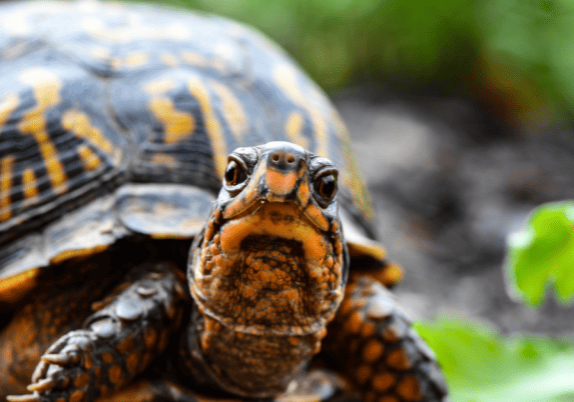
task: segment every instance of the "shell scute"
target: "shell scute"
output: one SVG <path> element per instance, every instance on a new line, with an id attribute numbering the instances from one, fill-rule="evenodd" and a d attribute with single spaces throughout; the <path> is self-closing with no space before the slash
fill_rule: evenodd
<path id="1" fill-rule="evenodd" d="M 205 211 L 205 199 L 186 198 L 197 207 L 188 213 L 178 203 L 178 197 L 166 190 L 170 185 L 195 186 L 207 194 L 218 191 L 230 151 L 238 147 L 259 145 L 272 141 L 291 141 L 333 161 L 340 168 L 341 192 L 338 200 L 361 235 L 356 238 L 358 252 L 371 254 L 376 258 L 383 254 L 375 243 L 367 240 L 372 213 L 366 191 L 351 155 L 346 129 L 322 91 L 301 71 L 283 51 L 255 31 L 223 18 L 147 6 L 86 2 L 50 2 L 3 4 L 0 31 L 0 87 L 7 89 L 0 97 L 0 248 L 0 285 L 17 270 L 16 274 L 78 255 L 80 249 L 88 255 L 132 231 L 155 237 L 193 236 Z M 116 197 L 114 203 L 121 211 L 113 221 L 113 235 L 106 235 L 101 226 L 88 224 L 98 218 L 85 211 L 86 233 L 95 233 L 91 238 L 66 225 L 73 214 L 106 197 Z M 149 193 L 119 197 L 130 181 L 145 184 L 163 183 L 164 187 L 154 189 L 158 198 Z M 19 241 L 35 234 L 48 239 L 52 252 Z M 122 206 L 129 197 L 131 208 Z M 141 208 L 137 214 L 131 207 Z"/>

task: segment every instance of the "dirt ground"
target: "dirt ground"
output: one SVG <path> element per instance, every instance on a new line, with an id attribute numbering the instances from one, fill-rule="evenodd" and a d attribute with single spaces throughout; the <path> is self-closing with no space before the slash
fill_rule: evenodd
<path id="1" fill-rule="evenodd" d="M 540 309 L 534 310 L 510 298 L 506 290 L 503 267 L 505 244 L 507 235 L 521 227 L 532 208 L 547 202 L 574 198 L 574 134 L 565 129 L 534 130 L 498 124 L 493 116 L 469 100 L 424 96 L 412 97 L 381 95 L 382 91 L 358 89 L 335 95 L 336 105 L 348 126 L 356 155 L 371 192 L 378 219 L 378 232 L 392 258 L 405 268 L 405 280 L 396 288 L 399 299 L 415 319 L 431 319 L 438 316 L 453 316 L 485 322 L 505 334 L 531 333 L 574 338 L 574 308 L 561 305 L 550 297 Z"/>

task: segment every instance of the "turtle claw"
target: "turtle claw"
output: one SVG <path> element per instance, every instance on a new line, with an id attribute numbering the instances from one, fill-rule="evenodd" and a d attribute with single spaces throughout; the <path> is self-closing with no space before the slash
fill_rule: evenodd
<path id="1" fill-rule="evenodd" d="M 27 386 L 27 390 L 31 392 L 38 391 L 46 391 L 54 388 L 56 384 L 53 378 L 46 378 L 34 383 Z"/>
<path id="2" fill-rule="evenodd" d="M 27 390 L 34 393 L 33 395 L 27 395 L 17 398 L 26 398 L 24 399 L 14 399 L 14 402 L 23 401 L 32 401 L 37 402 L 41 400 L 55 400 L 67 395 L 76 390 L 70 388 L 71 380 L 83 375 L 85 376 L 86 369 L 82 363 L 85 354 L 93 349 L 93 344 L 96 340 L 96 336 L 88 330 L 77 330 L 68 333 L 55 342 L 43 355 L 32 376 L 32 383 L 27 386 Z"/>
<path id="3" fill-rule="evenodd" d="M 35 393 L 36 394 L 18 395 L 10 395 L 5 398 L 9 402 L 40 402 L 41 400 L 39 395 Z"/>
<path id="4" fill-rule="evenodd" d="M 79 362 L 79 354 L 72 354 L 60 353 L 58 354 L 46 354 L 40 358 L 44 361 L 49 364 L 54 364 L 62 366 L 70 364 Z"/>

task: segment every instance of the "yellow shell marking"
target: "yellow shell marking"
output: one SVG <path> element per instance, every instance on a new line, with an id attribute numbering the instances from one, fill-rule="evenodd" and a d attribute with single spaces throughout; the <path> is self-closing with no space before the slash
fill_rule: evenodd
<path id="1" fill-rule="evenodd" d="M 166 53 L 162 53 L 160 56 L 161 61 L 167 66 L 174 67 L 178 65 L 178 61 L 176 57 L 172 54 Z"/>
<path id="2" fill-rule="evenodd" d="M 15 302 L 17 301 L 30 290 L 36 286 L 36 278 L 40 271 L 39 267 L 27 270 L 9 278 L 3 278 L 0 282 L 0 301 L 5 302 Z"/>
<path id="3" fill-rule="evenodd" d="M 222 102 L 222 111 L 232 134 L 239 144 L 243 144 L 243 138 L 248 129 L 246 116 L 241 103 L 228 87 L 216 81 L 211 81 L 211 85 L 214 90 Z"/>
<path id="4" fill-rule="evenodd" d="M 170 155 L 163 153 L 156 153 L 151 157 L 151 162 L 156 164 L 163 165 L 170 168 L 171 169 L 175 169 L 177 166 L 177 160 L 171 155 Z"/>
<path id="5" fill-rule="evenodd" d="M 145 92 L 154 95 L 148 103 L 149 108 L 157 119 L 163 124 L 165 135 L 165 142 L 169 144 L 179 142 L 193 135 L 195 127 L 195 119 L 191 114 L 181 111 L 176 110 L 175 106 L 170 98 L 158 96 L 167 92 L 176 87 L 175 81 L 168 79 L 161 79 L 146 83 L 143 88 Z"/>
<path id="6" fill-rule="evenodd" d="M 196 52 L 188 51 L 183 51 L 180 55 L 183 60 L 187 63 L 194 66 L 205 67 L 209 66 L 209 61 L 201 54 Z"/>
<path id="7" fill-rule="evenodd" d="M 100 129 L 91 125 L 91 120 L 87 114 L 78 110 L 67 110 L 62 117 L 62 126 L 67 130 L 72 132 L 76 136 L 87 140 L 95 146 L 110 154 L 113 150 L 113 146 L 103 135 Z"/>
<path id="8" fill-rule="evenodd" d="M 0 162 L 0 221 L 4 222 L 12 217 L 10 193 L 12 188 L 13 174 L 12 169 L 15 159 L 12 155 L 4 158 Z"/>
<path id="9" fill-rule="evenodd" d="M 286 123 L 285 128 L 285 132 L 289 141 L 300 145 L 307 150 L 309 146 L 309 141 L 302 133 L 304 120 L 302 114 L 294 110 L 289 116 Z"/>
<path id="10" fill-rule="evenodd" d="M 60 161 L 55 147 L 47 133 L 45 113 L 47 109 L 57 105 L 60 101 L 59 92 L 61 85 L 56 75 L 42 68 L 31 68 L 20 74 L 19 79 L 20 81 L 33 87 L 37 103 L 37 107 L 26 114 L 19 125 L 19 130 L 24 134 L 30 134 L 34 136 L 40 149 L 53 189 L 57 193 L 61 193 L 67 190 L 66 182 L 67 178 L 63 166 Z"/>
<path id="11" fill-rule="evenodd" d="M 165 142 L 169 144 L 179 142 L 194 134 L 195 120 L 190 114 L 177 110 L 171 99 L 162 97 L 156 97 L 158 98 L 153 98 L 148 102 L 148 106 L 158 120 L 163 124 L 165 133 Z"/>
<path id="12" fill-rule="evenodd" d="M 106 250 L 110 245 L 100 245 L 90 248 L 81 249 L 73 250 L 66 250 L 50 259 L 50 263 L 55 264 L 74 258 L 92 255 Z"/>
<path id="13" fill-rule="evenodd" d="M 33 169 L 27 168 L 24 172 L 22 177 L 23 185 L 23 191 L 24 195 L 27 200 L 32 199 L 38 196 L 39 192 L 37 187 L 36 178 Z"/>
<path id="14" fill-rule="evenodd" d="M 4 99 L 0 104 L 0 128 L 4 125 L 9 116 L 16 110 L 19 104 L 19 99 L 17 95 L 11 94 L 4 98 Z"/>
<path id="15" fill-rule="evenodd" d="M 149 60 L 149 54 L 145 52 L 139 51 L 129 53 L 126 57 L 123 64 L 128 67 L 135 68 L 145 65 Z"/>
<path id="16" fill-rule="evenodd" d="M 314 151 L 318 156 L 329 157 L 327 149 L 327 126 L 321 113 L 318 112 L 315 106 L 310 103 L 301 90 L 297 81 L 298 74 L 294 68 L 288 65 L 280 65 L 275 67 L 274 72 L 274 78 L 277 84 L 281 87 L 294 103 L 306 110 L 309 114 L 313 123 L 317 145 Z"/>
<path id="17" fill-rule="evenodd" d="M 88 147 L 84 145 L 78 146 L 78 152 L 84 166 L 85 170 L 89 171 L 93 170 L 99 166 L 101 162 L 99 157 Z"/>
<path id="18" fill-rule="evenodd" d="M 220 177 L 223 177 L 227 164 L 227 157 L 226 142 L 223 136 L 220 124 L 212 108 L 207 88 L 204 85 L 199 78 L 193 77 L 188 82 L 188 88 L 190 92 L 199 102 L 203 113 L 207 134 L 210 139 L 214 154 L 215 164 L 216 170 Z"/>
<path id="19" fill-rule="evenodd" d="M 156 80 L 148 82 L 149 83 L 144 84 L 143 88 L 146 93 L 158 95 L 163 94 L 175 88 L 176 85 L 174 81 L 169 79 L 159 79 L 161 80 Z"/>

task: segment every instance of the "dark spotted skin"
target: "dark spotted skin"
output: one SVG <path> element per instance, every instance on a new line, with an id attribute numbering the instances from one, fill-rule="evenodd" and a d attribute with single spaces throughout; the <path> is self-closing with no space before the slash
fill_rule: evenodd
<path id="1" fill-rule="evenodd" d="M 365 275 L 373 283 L 396 284 L 401 270 L 386 261 L 384 249 L 372 237 L 372 215 L 368 195 L 353 158 L 346 130 L 329 101 L 280 49 L 252 30 L 222 18 L 143 6 L 84 2 L 5 3 L 0 8 L 0 196 L 0 305 L 10 321 L 0 327 L 0 400 L 12 393 L 11 401 L 197 400 L 193 391 L 245 398 L 285 398 L 320 400 L 332 398 L 338 390 L 361 393 L 358 398 L 385 400 L 389 395 L 406 400 L 439 400 L 446 392 L 440 386 L 440 374 L 429 375 L 428 365 L 412 364 L 388 390 L 380 390 L 387 363 L 356 362 L 358 368 L 371 363 L 375 389 L 358 385 L 355 372 L 340 371 L 333 356 L 326 355 L 323 366 L 345 377 L 344 388 L 331 378 L 308 381 L 308 365 L 319 365 L 319 349 L 334 350 L 323 340 L 333 319 L 333 331 L 351 339 L 357 318 L 347 322 L 337 308 L 345 295 L 344 288 L 349 269 Z M 408 330 L 396 340 L 382 338 L 376 342 L 407 347 L 419 338 Z M 231 169 L 233 162 L 246 165 L 251 182 L 243 188 L 241 175 Z M 302 382 L 314 384 L 301 394 L 292 393 Z M 185 257 L 195 236 L 187 277 Z M 408 356 L 419 362 L 423 348 Z M 341 346 L 341 355 L 348 355 L 350 342 Z M 210 214 L 211 201 L 224 186 Z M 357 304 L 370 297 L 360 292 Z"/>
<path id="2" fill-rule="evenodd" d="M 184 310 L 182 306 L 188 299 L 184 275 L 175 265 L 167 263 L 145 263 L 133 268 L 125 277 L 117 278 L 123 280 L 102 298 L 102 289 L 106 289 L 105 284 L 87 281 L 86 286 L 78 286 L 61 295 L 45 300 L 45 295 L 35 302 L 24 307 L 2 334 L 0 338 L 3 345 L 13 347 L 4 349 L 0 369 L 4 374 L 0 379 L 0 395 L 26 393 L 26 386 L 32 381 L 27 391 L 37 391 L 43 394 L 49 391 L 48 395 L 37 400 L 92 401 L 99 397 L 114 393 L 149 366 L 151 362 L 165 350 L 174 331 L 180 327 Z"/>
<path id="3" fill-rule="evenodd" d="M 400 402 L 423 401 L 427 402 L 444 401 L 447 388 L 433 353 L 424 343 L 410 326 L 411 322 L 408 316 L 397 304 L 390 292 L 369 276 L 361 275 L 352 275 L 346 291 L 346 296 L 335 318 L 328 328 L 328 335 L 323 344 L 323 350 L 326 357 L 350 377 L 354 385 L 361 393 L 363 402 Z"/>

